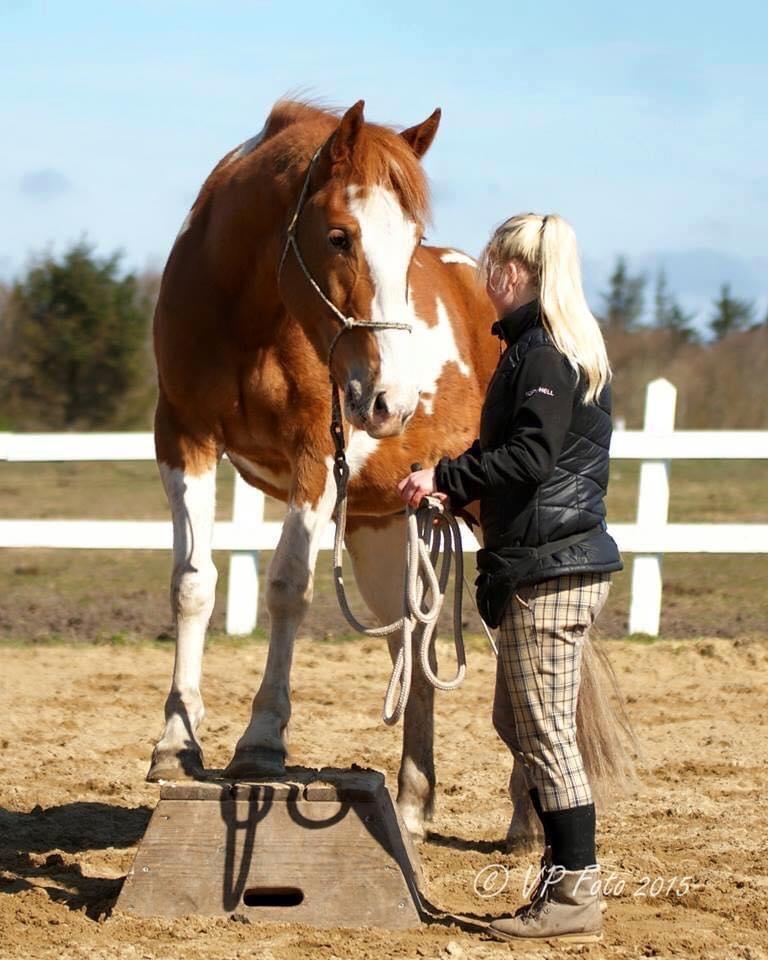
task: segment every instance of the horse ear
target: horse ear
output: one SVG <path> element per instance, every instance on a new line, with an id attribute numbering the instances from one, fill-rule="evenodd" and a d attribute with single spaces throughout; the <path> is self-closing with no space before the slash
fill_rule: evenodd
<path id="1" fill-rule="evenodd" d="M 401 136 L 408 143 L 419 158 L 423 157 L 429 148 L 436 134 L 439 124 L 441 116 L 441 109 L 438 107 L 426 120 L 401 132 Z"/>
<path id="2" fill-rule="evenodd" d="M 349 108 L 343 116 L 331 142 L 330 151 L 331 160 L 333 164 L 343 163 L 350 158 L 355 142 L 363 123 L 364 100 L 359 100 L 353 106 Z"/>

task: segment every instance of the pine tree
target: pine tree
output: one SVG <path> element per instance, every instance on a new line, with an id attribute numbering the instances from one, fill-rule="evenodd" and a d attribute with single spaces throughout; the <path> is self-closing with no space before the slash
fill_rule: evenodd
<path id="1" fill-rule="evenodd" d="M 663 267 L 657 272 L 654 299 L 654 323 L 657 328 L 670 331 L 682 339 L 688 341 L 697 339 L 697 333 L 692 324 L 695 314 L 685 312 L 673 296 L 669 293 L 666 273 Z"/>
<path id="2" fill-rule="evenodd" d="M 99 260 L 86 242 L 79 242 L 66 251 L 59 261 L 48 255 L 33 261 L 25 276 L 13 284 L 0 316 L 0 400 L 4 421 L 16 429 L 58 429 L 118 427 L 132 425 L 146 417 L 146 390 L 139 398 L 134 385 L 146 376 L 146 342 L 150 308 L 133 275 L 120 276 L 118 254 Z"/>
<path id="3" fill-rule="evenodd" d="M 715 309 L 710 321 L 710 329 L 715 339 L 719 341 L 732 332 L 743 329 L 749 325 L 754 315 L 754 305 L 748 300 L 736 298 L 731 295 L 729 284 L 723 284 L 720 291 L 720 295 L 713 305 Z"/>
<path id="4" fill-rule="evenodd" d="M 609 329 L 617 329 L 630 330 L 636 327 L 643 310 L 646 279 L 644 275 L 630 276 L 628 269 L 626 258 L 620 255 L 609 279 L 609 287 L 607 292 L 601 294 L 604 306 L 603 311 L 604 322 Z"/>
<path id="5" fill-rule="evenodd" d="M 657 327 L 662 328 L 666 327 L 671 307 L 671 297 L 668 291 L 668 285 L 666 273 L 662 266 L 657 272 L 654 299 L 654 322 Z"/>

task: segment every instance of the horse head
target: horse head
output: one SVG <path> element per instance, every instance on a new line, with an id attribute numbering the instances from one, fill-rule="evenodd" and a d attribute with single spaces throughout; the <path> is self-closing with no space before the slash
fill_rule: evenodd
<path id="1" fill-rule="evenodd" d="M 441 117 L 439 109 L 422 123 L 398 133 L 389 128 L 364 122 L 362 100 L 345 112 L 334 132 L 324 143 L 308 173 L 294 216 L 293 251 L 286 246 L 281 267 L 281 291 L 287 306 L 299 320 L 343 391 L 346 419 L 375 438 L 399 435 L 418 406 L 420 390 L 417 361 L 409 340 L 413 315 L 408 302 L 409 272 L 429 214 L 428 188 L 420 160 L 433 140 Z"/>

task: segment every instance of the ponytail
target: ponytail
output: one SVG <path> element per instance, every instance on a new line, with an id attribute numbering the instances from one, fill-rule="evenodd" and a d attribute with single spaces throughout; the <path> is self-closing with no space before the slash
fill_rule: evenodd
<path id="1" fill-rule="evenodd" d="M 594 402 L 612 375 L 601 330 L 586 301 L 582 285 L 578 248 L 574 231 L 568 222 L 557 215 L 540 216 L 533 214 L 524 214 L 510 218 L 496 230 L 481 256 L 480 269 L 487 277 L 497 264 L 519 259 L 527 267 L 538 281 L 543 325 L 557 349 L 567 360 L 578 375 L 583 375 L 586 382 L 584 403 Z"/>

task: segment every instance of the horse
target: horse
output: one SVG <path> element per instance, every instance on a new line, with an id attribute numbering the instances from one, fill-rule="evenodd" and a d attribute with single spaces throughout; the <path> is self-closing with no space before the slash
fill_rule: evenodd
<path id="1" fill-rule="evenodd" d="M 334 388 L 345 426 L 349 472 L 346 546 L 361 595 L 375 617 L 385 624 L 401 616 L 406 518 L 395 487 L 414 461 L 429 465 L 445 454 L 456 456 L 474 441 L 486 387 L 498 360 L 498 346 L 488 332 L 495 317 L 472 258 L 455 249 L 426 245 L 424 231 L 429 221 L 429 191 L 421 160 L 435 138 L 441 115 L 438 108 L 425 121 L 401 131 L 365 120 L 363 100 L 342 113 L 306 101 L 278 100 L 260 132 L 225 155 L 207 177 L 175 241 L 164 271 L 152 328 L 159 383 L 155 427 L 156 457 L 174 523 L 171 601 L 176 633 L 175 659 L 162 734 L 154 746 L 149 781 L 204 776 L 204 762 L 198 732 L 205 711 L 200 691 L 204 638 L 213 607 L 217 573 L 211 553 L 217 463 L 225 453 L 244 480 L 287 505 L 281 535 L 267 573 L 266 596 L 270 625 L 268 654 L 249 722 L 223 775 L 234 779 L 285 774 L 292 652 L 297 631 L 310 606 L 320 537 L 335 513 L 334 444 L 329 429 Z M 405 826 L 420 839 L 434 812 L 433 689 L 416 670 L 404 719 L 397 802 Z M 510 838 L 531 841 L 532 810 L 521 777 L 512 777 L 517 799 Z M 592 711 L 603 725 L 599 765 L 603 770 L 621 759 L 607 732 L 614 715 Z M 595 724 L 585 709 L 584 736 Z"/>

